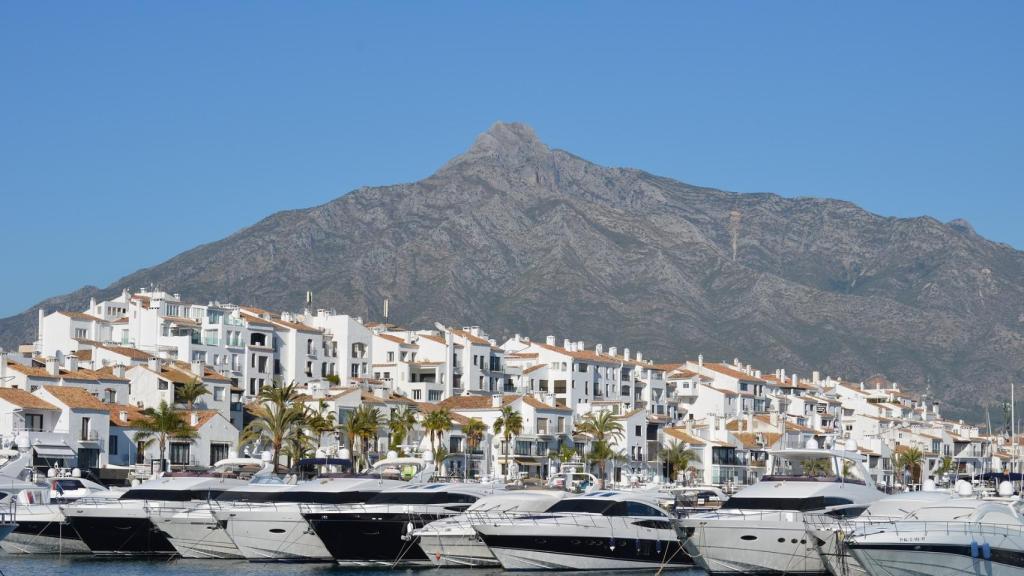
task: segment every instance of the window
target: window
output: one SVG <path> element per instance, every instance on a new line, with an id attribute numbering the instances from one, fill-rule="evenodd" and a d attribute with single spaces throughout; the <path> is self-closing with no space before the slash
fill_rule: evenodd
<path id="1" fill-rule="evenodd" d="M 413 390 L 413 399 L 416 400 L 421 400 L 422 396 L 422 391 L 420 390 Z"/>
<path id="2" fill-rule="evenodd" d="M 89 440 L 90 428 L 91 419 L 87 417 L 83 417 L 81 420 L 81 435 L 80 440 Z"/>
<path id="3" fill-rule="evenodd" d="M 358 364 L 351 364 L 350 376 L 353 377 L 358 377 L 359 373 L 359 369 L 360 365 Z"/>
<path id="4" fill-rule="evenodd" d="M 306 364 L 305 371 L 305 375 L 308 377 L 312 377 L 313 368 L 313 364 L 311 361 L 307 361 Z"/>
<path id="5" fill-rule="evenodd" d="M 217 461 L 223 460 L 229 457 L 229 453 L 230 445 L 226 443 L 215 443 L 211 442 L 210 447 L 210 466 L 214 465 Z"/>
<path id="6" fill-rule="evenodd" d="M 118 455 L 118 437 L 115 435 L 110 435 L 108 442 L 108 453 L 111 455 Z"/>
<path id="7" fill-rule="evenodd" d="M 640 437 L 642 433 L 642 429 L 641 425 L 636 425 L 635 428 L 635 435 L 636 437 Z"/>
<path id="8" fill-rule="evenodd" d="M 173 465 L 188 465 L 190 460 L 190 444 L 182 442 L 170 442 L 170 463 Z"/>
<path id="9" fill-rule="evenodd" d="M 313 340 L 311 339 L 307 339 L 307 355 L 314 355 L 314 349 Z"/>
<path id="10" fill-rule="evenodd" d="M 74 332 L 75 334 L 75 338 L 80 338 L 82 339 L 87 338 L 87 329 L 81 328 L 76 328 Z"/>
<path id="11" fill-rule="evenodd" d="M 43 415 L 39 414 L 25 414 L 24 417 L 26 431 L 32 431 L 39 432 L 43 431 Z"/>
<path id="12" fill-rule="evenodd" d="M 158 384 L 158 390 L 163 391 L 169 390 L 168 389 L 168 382 L 163 380 L 160 380 Z"/>
<path id="13" fill-rule="evenodd" d="M 393 363 L 395 358 L 394 353 L 393 351 L 390 351 L 386 353 L 387 363 Z"/>
<path id="14" fill-rule="evenodd" d="M 215 387 L 213 393 L 214 401 L 224 401 L 225 397 L 225 387 Z"/>
<path id="15" fill-rule="evenodd" d="M 437 402 L 441 401 L 442 391 L 438 390 L 429 390 L 428 393 L 428 401 L 433 402 Z"/>

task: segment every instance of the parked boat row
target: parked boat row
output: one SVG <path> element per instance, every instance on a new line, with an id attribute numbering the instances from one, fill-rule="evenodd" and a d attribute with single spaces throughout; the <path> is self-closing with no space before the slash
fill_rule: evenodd
<path id="1" fill-rule="evenodd" d="M 964 574 L 1006 575 L 1024 573 L 1024 506 L 1004 483 L 998 497 L 978 498 L 965 482 L 956 493 L 931 490 L 886 496 L 871 486 L 861 458 L 854 450 L 822 449 L 810 444 L 804 449 L 779 451 L 771 454 L 770 474 L 729 498 L 712 487 L 654 491 L 592 490 L 582 495 L 551 489 L 515 490 L 500 484 L 428 482 L 434 471 L 428 460 L 391 457 L 358 476 L 322 475 L 307 481 L 279 478 L 261 461 L 246 459 L 225 460 L 207 474 L 169 474 L 119 492 L 84 483 L 26 488 L 16 493 L 11 536 L 0 543 L 8 553 L 88 553 L 116 556 L 152 556 L 297 562 L 335 562 L 344 566 L 382 566 L 502 567 L 508 570 L 642 570 L 696 566 L 712 574 L 830 574 L 834 576 L 894 576 Z M 681 519 L 664 508 L 668 497 L 685 516 Z"/>

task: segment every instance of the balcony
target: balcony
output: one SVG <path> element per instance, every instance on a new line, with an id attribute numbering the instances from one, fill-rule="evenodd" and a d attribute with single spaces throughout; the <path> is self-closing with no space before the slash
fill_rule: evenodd
<path id="1" fill-rule="evenodd" d="M 99 435 L 97 431 L 92 429 L 87 430 L 82 430 L 79 436 L 78 442 L 94 442 L 99 440 Z"/>

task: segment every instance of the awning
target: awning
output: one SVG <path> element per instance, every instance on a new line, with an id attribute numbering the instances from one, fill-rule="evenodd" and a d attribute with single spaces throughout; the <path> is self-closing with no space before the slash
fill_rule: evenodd
<path id="1" fill-rule="evenodd" d="M 49 458 L 73 458 L 77 456 L 76 451 L 65 445 L 37 445 L 33 447 L 38 456 Z"/>

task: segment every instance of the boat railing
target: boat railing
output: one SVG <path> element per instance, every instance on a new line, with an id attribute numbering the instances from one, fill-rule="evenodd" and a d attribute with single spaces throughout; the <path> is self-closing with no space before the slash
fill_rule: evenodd
<path id="1" fill-rule="evenodd" d="M 692 513 L 686 518 L 690 520 L 743 520 L 762 521 L 785 522 L 797 522 L 801 521 L 801 517 L 807 515 L 807 513 L 791 510 L 748 510 L 732 509 L 724 510 L 718 509 Z"/>
<path id="2" fill-rule="evenodd" d="M 293 511 L 297 509 L 300 503 L 296 502 L 274 501 L 261 502 L 241 501 L 211 501 L 209 504 L 210 509 L 217 512 L 232 511 L 232 510 L 247 511 L 289 510 Z M 315 503 L 314 506 L 320 506 Z"/>
<path id="3" fill-rule="evenodd" d="M 0 504 L 0 525 L 9 525 L 15 522 L 17 515 L 17 501 L 12 499 L 7 504 Z"/>
<path id="4" fill-rule="evenodd" d="M 531 513 L 503 512 L 497 514 L 493 514 L 484 521 L 474 523 L 479 524 L 492 524 L 496 525 L 513 523 L 517 524 L 530 523 L 540 526 L 565 526 L 595 528 L 601 528 L 608 527 L 611 523 L 611 517 L 603 516 L 599 514 L 581 513 Z M 614 517 L 626 520 L 632 520 L 632 517 Z M 672 521 L 667 516 L 664 521 Z M 661 519 L 656 516 L 649 519 Z"/>
<path id="5" fill-rule="evenodd" d="M 918 536 L 925 537 L 930 534 L 952 535 L 956 534 L 1010 536 L 1024 536 L 1024 525 L 1016 524 L 988 523 L 963 520 L 932 520 L 836 518 L 823 514 L 805 515 L 805 523 L 809 528 L 839 532 L 847 540 L 860 536 L 885 532 L 908 537 Z"/>

